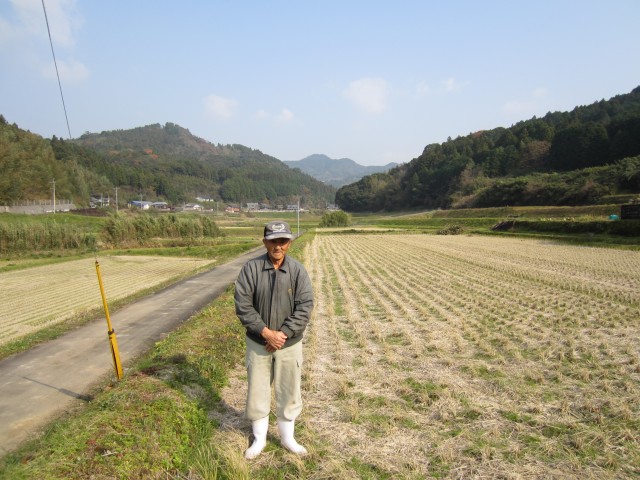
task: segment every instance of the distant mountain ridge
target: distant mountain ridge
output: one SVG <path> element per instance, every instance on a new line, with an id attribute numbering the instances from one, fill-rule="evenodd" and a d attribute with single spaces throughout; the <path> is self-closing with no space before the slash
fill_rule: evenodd
<path id="1" fill-rule="evenodd" d="M 325 183 L 335 187 L 340 187 L 360 180 L 362 177 L 376 173 L 383 173 L 397 166 L 397 163 L 392 163 L 382 166 L 363 166 L 348 158 L 333 159 L 323 154 L 314 154 L 300 160 L 294 161 L 282 161 L 291 168 L 298 168 L 303 172 Z"/>

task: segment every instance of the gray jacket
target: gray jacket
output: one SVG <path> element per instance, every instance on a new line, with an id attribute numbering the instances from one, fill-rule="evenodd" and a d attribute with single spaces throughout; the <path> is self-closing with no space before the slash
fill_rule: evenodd
<path id="1" fill-rule="evenodd" d="M 293 258 L 286 256 L 282 265 L 276 271 L 266 253 L 261 256 L 248 261 L 241 270 L 235 284 L 235 301 L 236 313 L 247 332 L 247 336 L 258 343 L 267 344 L 260 334 L 265 326 L 273 330 L 284 332 L 288 338 L 283 348 L 293 345 L 302 339 L 304 331 L 309 321 L 313 305 L 313 291 L 310 279 L 303 265 Z"/>

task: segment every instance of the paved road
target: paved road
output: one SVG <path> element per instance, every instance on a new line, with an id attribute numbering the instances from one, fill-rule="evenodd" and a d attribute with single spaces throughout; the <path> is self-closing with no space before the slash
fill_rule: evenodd
<path id="1" fill-rule="evenodd" d="M 106 320 L 102 317 L 55 340 L 0 361 L 0 456 L 4 456 L 46 425 L 51 418 L 78 402 L 84 401 L 91 386 L 111 376 L 115 378 L 114 367 L 108 340 Z M 255 250 L 244 254 L 228 263 L 180 282 L 138 301 L 111 314 L 112 325 L 115 331 L 122 363 L 125 367 L 128 361 L 143 353 L 180 324 L 200 310 L 223 292 L 235 280 L 242 264 L 259 253 Z"/>

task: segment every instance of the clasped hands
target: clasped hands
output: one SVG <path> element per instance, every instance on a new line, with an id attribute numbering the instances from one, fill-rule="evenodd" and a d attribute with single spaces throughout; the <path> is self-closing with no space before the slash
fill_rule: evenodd
<path id="1" fill-rule="evenodd" d="M 266 346 L 266 350 L 271 353 L 282 348 L 284 345 L 288 337 L 284 332 L 272 330 L 266 327 L 262 330 L 261 335 L 267 342 Z"/>

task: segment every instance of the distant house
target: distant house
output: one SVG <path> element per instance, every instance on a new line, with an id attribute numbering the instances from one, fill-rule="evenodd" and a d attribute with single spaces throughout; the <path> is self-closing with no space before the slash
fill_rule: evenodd
<path id="1" fill-rule="evenodd" d="M 203 209 L 203 207 L 201 205 L 193 203 L 188 203 L 183 206 L 183 210 L 186 211 L 202 211 Z"/>
<path id="2" fill-rule="evenodd" d="M 247 203 L 247 210 L 250 211 L 255 211 L 259 209 L 259 203 Z"/>
<path id="3" fill-rule="evenodd" d="M 225 209 L 225 212 L 228 213 L 240 213 L 240 209 L 238 206 L 232 205 L 227 205 Z"/>
<path id="4" fill-rule="evenodd" d="M 90 197 L 90 204 L 92 207 L 107 207 L 110 205 L 110 201 L 109 197 L 104 197 L 101 195 L 95 195 L 95 194 Z"/>
<path id="5" fill-rule="evenodd" d="M 153 202 L 152 206 L 154 209 L 158 209 L 163 210 L 169 209 L 169 206 L 167 202 Z"/>
<path id="6" fill-rule="evenodd" d="M 143 201 L 133 200 L 128 203 L 128 207 L 131 208 L 138 208 L 144 210 L 148 210 L 152 207 L 153 203 L 148 201 Z"/>
<path id="7" fill-rule="evenodd" d="M 297 211 L 298 209 L 298 205 L 296 204 L 288 204 L 286 208 L 287 211 Z"/>

